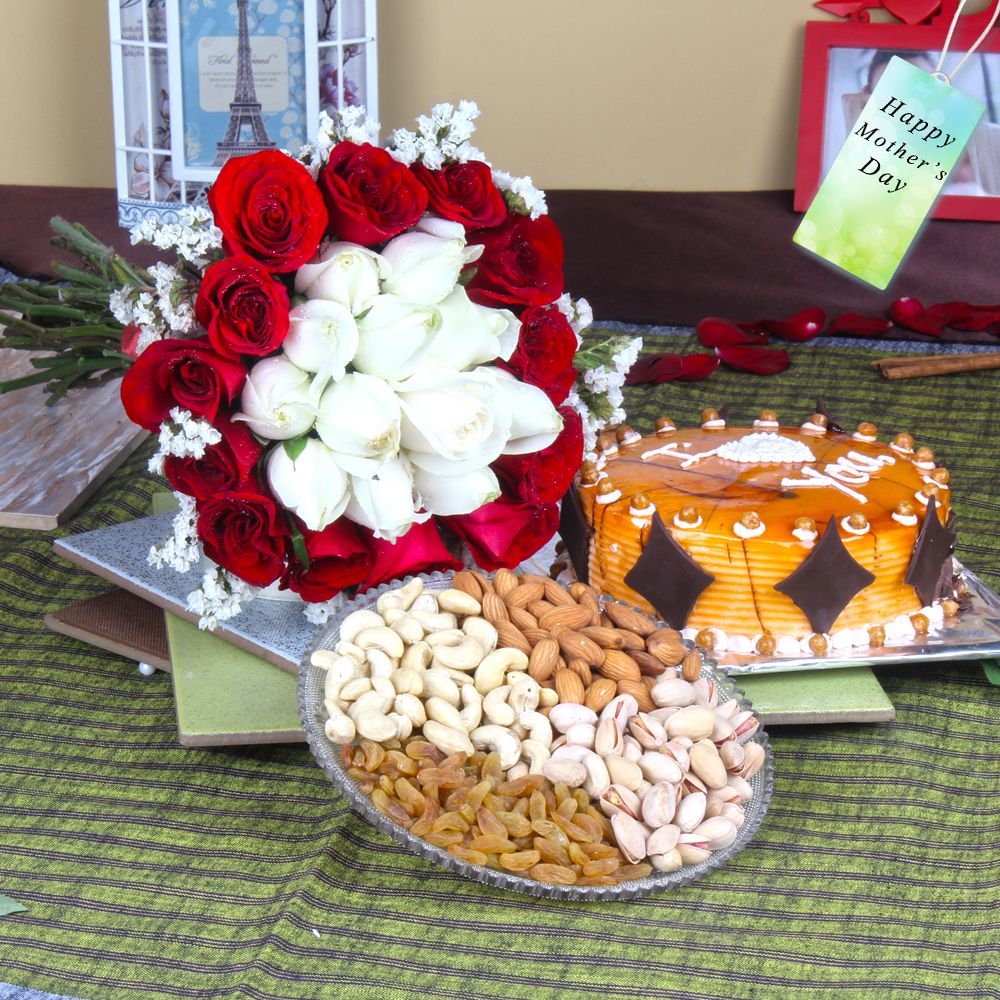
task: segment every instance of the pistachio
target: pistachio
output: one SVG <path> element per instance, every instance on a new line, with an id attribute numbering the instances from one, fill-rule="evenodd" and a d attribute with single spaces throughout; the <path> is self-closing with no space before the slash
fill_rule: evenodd
<path id="1" fill-rule="evenodd" d="M 708 797 L 702 792 L 695 792 L 684 797 L 677 808 L 673 821 L 683 833 L 690 833 L 704 820 Z"/>
<path id="2" fill-rule="evenodd" d="M 689 706 L 682 709 L 667 720 L 666 729 L 668 737 L 685 736 L 695 741 L 710 736 L 715 724 L 715 714 L 711 709 L 701 706 Z"/>
<path id="3" fill-rule="evenodd" d="M 719 815 L 703 822 L 695 829 L 694 833 L 703 836 L 706 840 L 710 850 L 717 851 L 729 846 L 736 838 L 738 831 L 736 824 L 723 816 Z"/>
<path id="4" fill-rule="evenodd" d="M 642 819 L 652 828 L 657 828 L 669 824 L 674 817 L 677 804 L 677 792 L 675 786 L 667 782 L 657 782 L 642 798 Z"/>
<path id="5" fill-rule="evenodd" d="M 696 694 L 692 683 L 683 679 L 668 679 L 659 681 L 651 690 L 651 697 L 656 704 L 661 707 L 684 707 L 695 704 Z"/>
<path id="6" fill-rule="evenodd" d="M 676 825 L 667 824 L 659 827 L 647 838 L 646 849 L 648 855 L 666 854 L 672 851 L 677 845 L 681 831 Z"/>
<path id="7" fill-rule="evenodd" d="M 704 739 L 695 743 L 690 752 L 691 768 L 697 776 L 701 778 L 708 788 L 721 788 L 727 784 L 728 775 L 715 744 L 709 739 Z"/>
<path id="8" fill-rule="evenodd" d="M 646 841 L 649 831 L 639 822 L 631 816 L 620 811 L 610 818 L 614 835 L 620 851 L 630 863 L 637 863 L 646 857 Z"/>

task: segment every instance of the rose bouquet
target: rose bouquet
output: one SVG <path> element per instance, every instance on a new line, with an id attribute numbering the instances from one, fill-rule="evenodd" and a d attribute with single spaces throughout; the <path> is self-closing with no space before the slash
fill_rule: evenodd
<path id="1" fill-rule="evenodd" d="M 558 503 L 600 426 L 618 418 L 621 384 L 639 345 L 622 337 L 588 349 L 589 372 L 578 382 L 579 333 L 590 321 L 589 306 L 564 294 L 562 239 L 532 181 L 495 171 L 469 142 L 476 107 L 439 105 L 413 132 L 397 130 L 383 149 L 374 143 L 377 126 L 355 108 L 323 120 L 319 138 L 295 157 L 271 150 L 227 162 L 208 194 L 209 207 L 184 209 L 179 224 L 142 223 L 132 237 L 176 252 L 179 264 L 129 270 L 111 295 L 111 311 L 124 328 L 121 351 L 134 360 L 123 376 L 121 397 L 129 418 L 160 437 L 150 468 L 164 475 L 179 497 L 172 537 L 150 553 L 151 562 L 187 571 L 205 554 L 213 564 L 189 602 L 206 628 L 234 614 L 261 588 L 276 587 L 302 596 L 313 620 L 323 621 L 330 601 L 344 588 L 367 589 L 404 574 L 461 567 L 464 551 L 484 570 L 516 566 L 551 538 L 558 524 Z"/>

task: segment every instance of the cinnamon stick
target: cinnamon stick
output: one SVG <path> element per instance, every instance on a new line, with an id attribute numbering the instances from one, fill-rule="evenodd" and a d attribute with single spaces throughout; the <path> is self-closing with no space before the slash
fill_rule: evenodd
<path id="1" fill-rule="evenodd" d="M 1000 368 L 1000 352 L 953 355 L 945 355 L 899 358 L 884 358 L 871 362 L 872 367 L 877 368 L 886 379 L 894 380 L 995 369 Z"/>

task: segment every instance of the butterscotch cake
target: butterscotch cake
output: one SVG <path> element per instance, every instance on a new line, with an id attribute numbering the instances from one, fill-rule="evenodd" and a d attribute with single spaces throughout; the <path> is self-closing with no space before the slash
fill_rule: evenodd
<path id="1" fill-rule="evenodd" d="M 774 412 L 765 410 L 751 426 L 730 427 L 724 415 L 709 409 L 698 428 L 678 429 L 666 417 L 645 437 L 625 427 L 599 438 L 596 461 L 585 462 L 564 505 L 562 531 L 577 573 L 601 591 L 657 615 L 705 647 L 724 652 L 819 656 L 835 650 L 910 638 L 939 624 L 957 608 L 951 598 L 953 534 L 948 471 L 937 465 L 932 452 L 901 433 L 889 443 L 879 442 L 875 425 L 863 422 L 854 433 L 843 432 L 824 411 L 795 426 L 781 426 Z"/>

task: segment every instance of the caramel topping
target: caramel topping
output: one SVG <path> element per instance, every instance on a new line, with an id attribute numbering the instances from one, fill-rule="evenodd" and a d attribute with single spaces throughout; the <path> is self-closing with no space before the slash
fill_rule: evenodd
<path id="1" fill-rule="evenodd" d="M 627 425 L 623 425 L 618 428 L 615 435 L 616 439 L 619 444 L 624 443 L 626 439 L 634 435 L 633 429 Z"/>
<path id="2" fill-rule="evenodd" d="M 931 449 L 923 445 L 914 452 L 914 460 L 918 462 L 934 462 L 934 455 Z"/>
<path id="3" fill-rule="evenodd" d="M 880 625 L 872 625 L 868 631 L 870 646 L 881 646 L 885 644 L 886 634 L 884 626 Z"/>
<path id="4" fill-rule="evenodd" d="M 643 548 L 647 545 L 651 534 L 652 527 L 652 523 L 645 523 L 640 529 L 639 535 L 640 543 Z"/>
<path id="5" fill-rule="evenodd" d="M 739 523 L 749 530 L 754 530 L 760 527 L 761 523 L 761 519 L 758 513 L 754 511 L 749 511 L 742 516 Z"/>
<path id="6" fill-rule="evenodd" d="M 950 618 L 957 616 L 959 609 L 959 604 L 955 601 L 949 598 L 941 601 L 941 607 L 945 617 Z"/>
<path id="7" fill-rule="evenodd" d="M 895 509 L 895 513 L 901 516 L 912 516 L 915 512 L 915 507 L 909 500 L 901 500 L 897 505 Z"/>
<path id="8" fill-rule="evenodd" d="M 598 482 L 599 472 L 595 464 L 590 461 L 586 461 L 581 464 L 580 478 L 581 484 L 588 486 L 594 485 Z"/>
<path id="9" fill-rule="evenodd" d="M 910 616 L 910 620 L 917 635 L 924 635 L 928 632 L 930 625 L 927 615 L 920 613 L 915 613 Z"/>
<path id="10" fill-rule="evenodd" d="M 767 656 L 774 654 L 777 645 L 773 636 L 769 634 L 764 634 L 758 640 L 756 646 L 756 650 L 759 654 Z"/>
<path id="11" fill-rule="evenodd" d="M 948 469 L 943 467 L 936 467 L 930 474 L 930 478 L 934 480 L 937 484 L 946 485 L 950 482 L 950 474 Z"/>
<path id="12" fill-rule="evenodd" d="M 712 421 L 720 419 L 719 412 L 713 408 L 707 408 L 702 411 L 701 419 L 703 424 Z"/>
<path id="13" fill-rule="evenodd" d="M 676 426 L 670 418 L 666 417 L 660 417 L 656 422 L 655 426 L 658 433 L 665 433 L 671 431 L 676 430 Z"/>
<path id="14" fill-rule="evenodd" d="M 860 513 L 856 513 L 849 516 L 846 523 L 852 528 L 856 530 L 865 530 L 868 526 L 868 521 L 864 514 Z"/>
<path id="15" fill-rule="evenodd" d="M 765 409 L 760 412 L 758 419 L 764 422 L 773 422 L 777 420 L 777 412 L 771 409 Z"/>
<path id="16" fill-rule="evenodd" d="M 687 505 L 680 510 L 676 516 L 681 522 L 694 524 L 698 521 L 699 515 L 696 507 L 692 505 Z"/>
<path id="17" fill-rule="evenodd" d="M 864 436 L 874 437 L 877 433 L 877 427 L 874 423 L 868 422 L 861 422 L 857 428 L 857 433 Z"/>
<path id="18" fill-rule="evenodd" d="M 794 523 L 794 530 L 808 531 L 811 532 L 816 530 L 816 524 L 813 518 L 803 516 L 796 519 Z"/>
<path id="19" fill-rule="evenodd" d="M 699 648 L 708 652 L 714 651 L 715 643 L 715 637 L 714 632 L 710 629 L 706 628 L 698 632 L 695 639 L 695 643 Z"/>
<path id="20" fill-rule="evenodd" d="M 647 509 L 651 504 L 645 493 L 637 493 L 631 497 L 631 507 L 637 510 Z"/>
<path id="21" fill-rule="evenodd" d="M 608 478 L 604 478 L 597 484 L 596 491 L 599 495 L 606 495 L 615 492 L 616 488 L 613 482 Z"/>
<path id="22" fill-rule="evenodd" d="M 896 435 L 892 443 L 902 450 L 912 450 L 914 443 L 912 435 L 904 432 Z"/>
<path id="23" fill-rule="evenodd" d="M 823 414 L 815 413 L 810 417 L 808 422 L 814 425 L 826 428 L 828 425 L 828 420 Z"/>
<path id="24" fill-rule="evenodd" d="M 810 636 L 808 642 L 809 648 L 815 656 L 820 657 L 826 655 L 828 648 L 828 641 L 825 636 L 819 633 L 815 633 Z"/>

